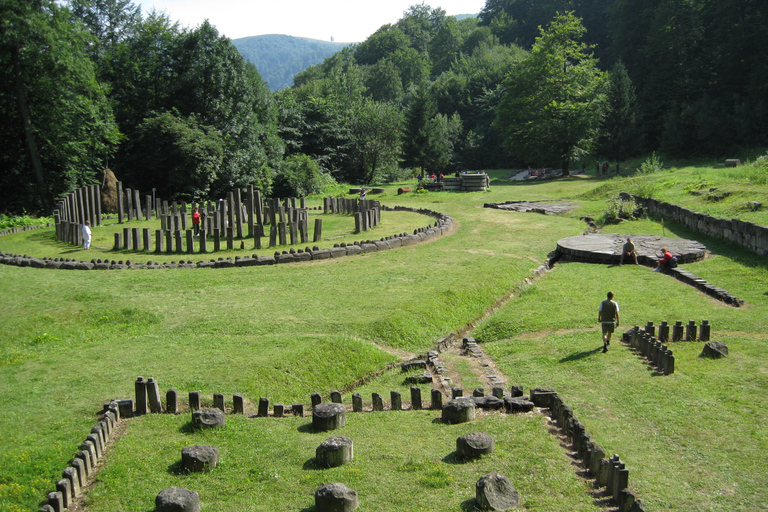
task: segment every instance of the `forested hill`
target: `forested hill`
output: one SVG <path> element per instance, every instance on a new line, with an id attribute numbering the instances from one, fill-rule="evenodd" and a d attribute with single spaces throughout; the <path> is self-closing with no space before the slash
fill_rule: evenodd
<path id="1" fill-rule="evenodd" d="M 285 35 L 272 34 L 233 39 L 233 43 L 246 59 L 254 64 L 262 77 L 269 85 L 271 90 L 276 91 L 292 85 L 294 75 L 306 68 L 320 63 L 351 43 L 344 43 L 329 42 Z"/>

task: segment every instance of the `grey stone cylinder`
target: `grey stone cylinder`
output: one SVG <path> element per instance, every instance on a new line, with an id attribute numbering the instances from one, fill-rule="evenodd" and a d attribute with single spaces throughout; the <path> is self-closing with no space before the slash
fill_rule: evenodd
<path id="1" fill-rule="evenodd" d="M 344 426 L 346 422 L 345 412 L 346 413 L 345 407 L 341 404 L 324 402 L 313 408 L 313 428 L 317 430 L 334 430 Z"/>
<path id="2" fill-rule="evenodd" d="M 193 425 L 197 428 L 215 428 L 224 426 L 226 423 L 225 414 L 219 409 L 212 408 L 208 409 L 201 409 L 197 410 L 192 413 L 192 419 Z"/>
<path id="3" fill-rule="evenodd" d="M 491 435 L 484 432 L 474 432 L 459 437 L 456 441 L 456 451 L 458 459 L 473 459 L 478 458 L 482 455 L 489 454 L 494 451 L 495 441 Z"/>
<path id="4" fill-rule="evenodd" d="M 208 446 L 197 445 L 193 446 L 182 448 L 182 468 L 187 471 L 192 472 L 205 472 L 215 468 L 219 461 L 219 452 L 214 446 Z"/>
<path id="5" fill-rule="evenodd" d="M 478 507 L 482 510 L 489 510 L 498 511 L 509 510 L 519 506 L 519 492 L 514 488 L 509 480 L 505 475 L 495 472 L 491 472 L 480 478 L 476 484 L 476 502 Z"/>
<path id="6" fill-rule="evenodd" d="M 155 502 L 156 512 L 200 512 L 201 508 L 199 496 L 197 492 L 178 487 L 171 487 L 161 491 L 156 497 Z"/>
<path id="7" fill-rule="evenodd" d="M 476 409 L 474 400 L 470 397 L 462 397 L 451 400 L 443 407 L 442 414 L 442 421 L 445 423 L 455 424 L 468 422 L 474 420 L 476 416 Z"/>
<path id="8" fill-rule="evenodd" d="M 351 512 L 357 509 L 358 505 L 358 497 L 357 492 L 348 488 L 343 483 L 326 483 L 321 485 L 315 493 L 315 506 L 316 512 Z"/>
<path id="9" fill-rule="evenodd" d="M 319 466 L 324 467 L 337 467 L 353 460 L 353 442 L 351 438 L 342 436 L 332 436 L 325 440 L 316 450 L 316 461 Z"/>

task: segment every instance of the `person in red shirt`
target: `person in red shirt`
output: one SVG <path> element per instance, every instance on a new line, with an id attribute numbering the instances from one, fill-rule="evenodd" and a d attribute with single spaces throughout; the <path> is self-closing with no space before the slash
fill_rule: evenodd
<path id="1" fill-rule="evenodd" d="M 198 207 L 194 207 L 194 209 L 192 215 L 192 220 L 194 231 L 194 236 L 197 237 L 199 236 L 200 223 L 201 219 L 201 215 L 199 212 Z"/>
<path id="2" fill-rule="evenodd" d="M 662 258 L 659 261 L 657 267 L 654 271 L 658 272 L 664 270 L 673 256 L 664 246 L 661 250 L 663 254 Z"/>

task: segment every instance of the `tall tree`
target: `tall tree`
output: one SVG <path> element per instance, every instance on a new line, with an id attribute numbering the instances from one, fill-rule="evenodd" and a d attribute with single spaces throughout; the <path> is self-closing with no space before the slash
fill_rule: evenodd
<path id="1" fill-rule="evenodd" d="M 93 64 L 85 52 L 90 36 L 79 23 L 73 23 L 67 11 L 51 1 L 1 0 L 0 5 L 0 103 L 4 120 L 0 127 L 2 171 L 2 198 L 6 207 L 15 203 L 16 207 L 36 211 L 50 211 L 55 197 L 96 179 L 96 171 L 113 151 L 119 137 L 110 107 L 97 80 Z M 19 183 L 34 183 L 34 189 L 16 188 Z"/>
<path id="2" fill-rule="evenodd" d="M 636 97 L 634 88 L 623 63 L 619 60 L 611 71 L 606 94 L 606 114 L 602 124 L 599 145 L 599 153 L 613 160 L 621 161 L 634 154 L 640 149 L 639 133 L 636 116 Z"/>
<path id="3" fill-rule="evenodd" d="M 411 88 L 406 109 L 402 148 L 403 163 L 408 166 L 419 168 L 422 176 L 430 163 L 430 147 L 432 143 L 429 123 L 437 114 L 436 103 L 430 94 L 426 82 Z"/>
<path id="4" fill-rule="evenodd" d="M 499 108 L 497 122 L 514 156 L 539 164 L 561 162 L 563 175 L 568 175 L 571 161 L 587 154 L 594 145 L 602 118 L 605 98 L 604 87 L 607 75 L 599 70 L 588 46 L 580 41 L 585 29 L 573 12 L 556 17 L 546 30 L 542 30 L 528 57 L 512 70 L 505 81 L 505 93 Z"/>

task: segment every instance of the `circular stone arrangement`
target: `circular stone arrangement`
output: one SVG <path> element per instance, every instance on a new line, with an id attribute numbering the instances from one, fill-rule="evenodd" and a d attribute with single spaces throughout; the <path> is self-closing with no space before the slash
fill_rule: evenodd
<path id="1" fill-rule="evenodd" d="M 562 239 L 557 243 L 557 252 L 567 261 L 572 261 L 596 263 L 619 263 L 623 246 L 628 237 L 632 239 L 638 256 L 638 263 L 648 265 L 655 265 L 661 255 L 661 248 L 666 247 L 672 254 L 678 258 L 679 263 L 690 263 L 702 260 L 706 257 L 706 246 L 694 240 L 647 235 L 596 234 L 590 235 L 575 236 Z M 626 258 L 624 263 L 633 263 L 632 259 Z"/>

